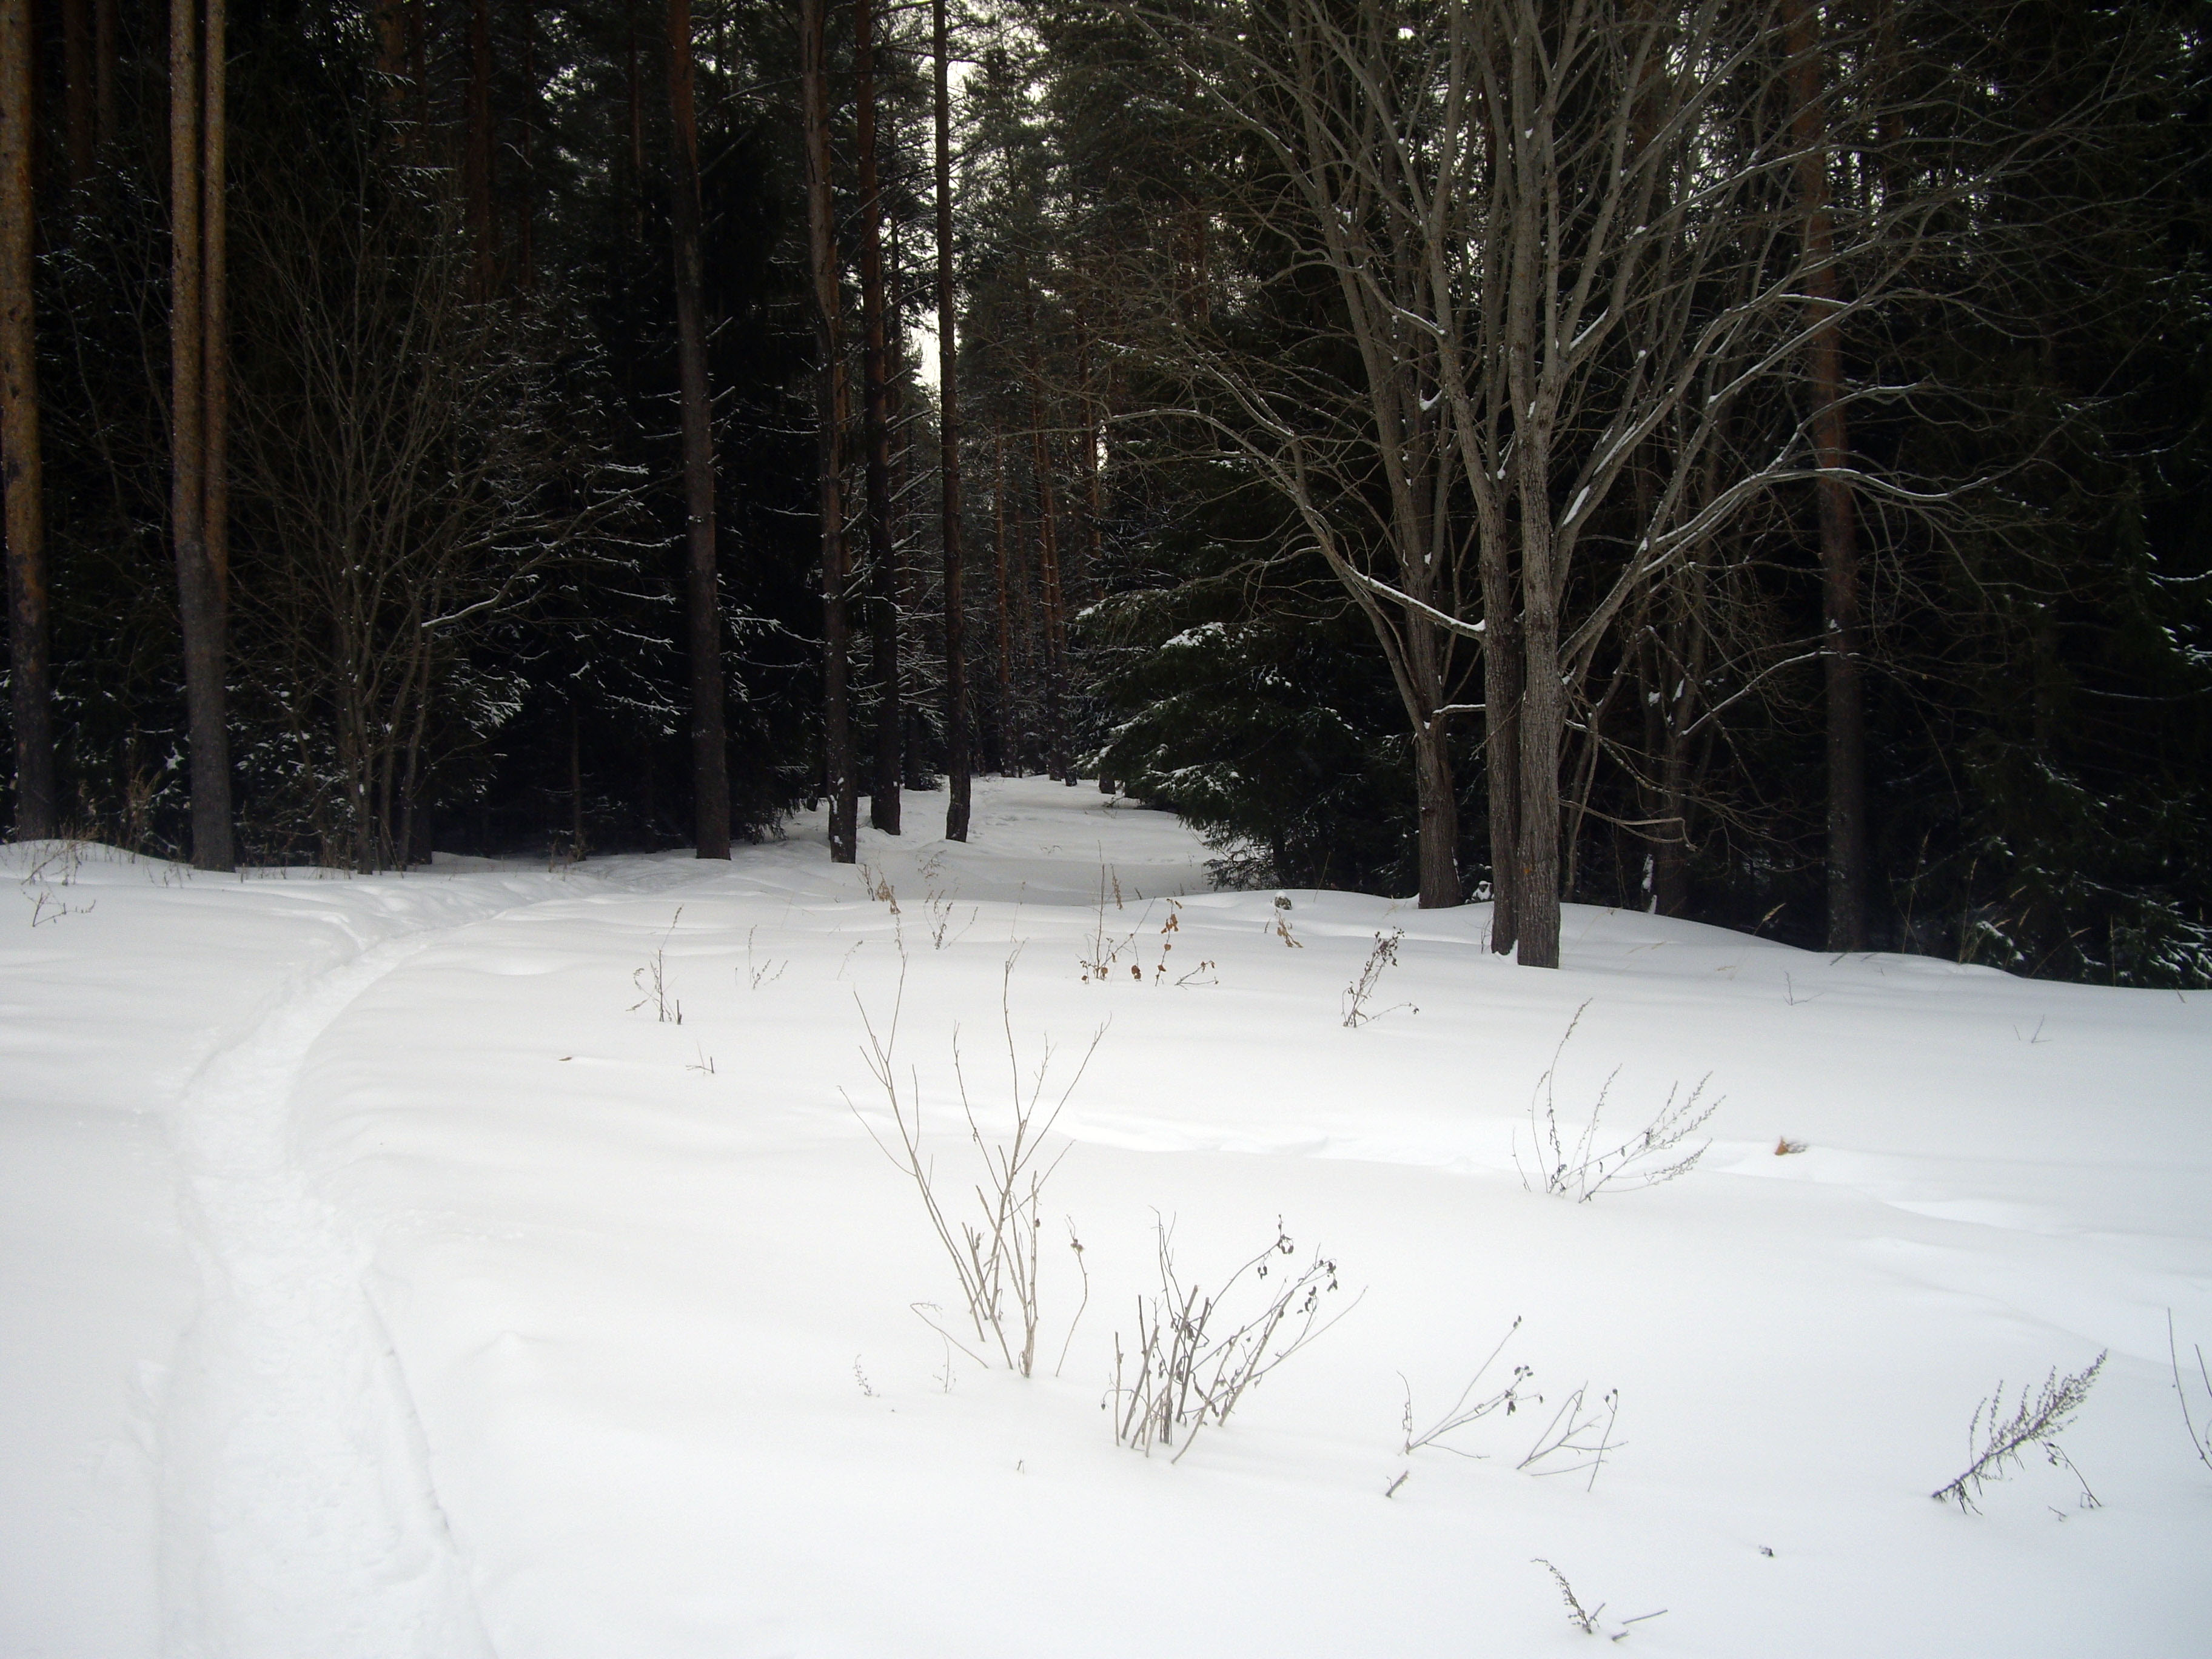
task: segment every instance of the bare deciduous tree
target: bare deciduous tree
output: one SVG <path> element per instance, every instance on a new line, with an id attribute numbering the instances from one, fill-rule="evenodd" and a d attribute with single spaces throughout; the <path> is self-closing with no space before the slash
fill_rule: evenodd
<path id="1" fill-rule="evenodd" d="M 325 859 L 366 871 L 404 861 L 414 849 L 419 810 L 439 758 L 484 738 L 511 713 L 512 694 L 471 661 L 477 644 L 523 612 L 554 562 L 577 555 L 625 503 L 600 460 L 580 443 L 556 369 L 562 345 L 533 301 L 476 299 L 475 242 L 457 205 L 416 199 L 380 179 L 358 193 L 283 179 L 255 199 L 243 251 L 257 302 L 242 335 L 239 454 L 249 563 L 238 586 L 241 688 L 265 702 L 292 748 L 267 769 L 292 799 L 264 803 L 314 836 Z"/>
<path id="2" fill-rule="evenodd" d="M 1127 13 L 1207 96 L 1226 136 L 1257 158 L 1249 185 L 1214 205 L 1247 252 L 1237 307 L 1204 326 L 1161 276 L 1150 355 L 1194 417 L 1284 495 L 1308 539 L 1367 615 L 1391 669 L 1412 732 L 1419 794 L 1421 903 L 1459 902 L 1449 722 L 1480 712 L 1486 731 L 1496 943 L 1530 966 L 1559 963 L 1563 754 L 1570 728 L 1587 722 L 1600 647 L 1715 536 L 1781 485 L 1838 477 L 1845 464 L 1827 434 L 1848 398 L 1832 362 L 1826 395 L 1748 438 L 1729 423 L 1749 393 L 1789 379 L 1819 342 L 1902 289 L 1941 212 L 1970 198 L 1973 181 L 1954 172 L 1813 236 L 1789 200 L 1807 145 L 1779 1 L 1453 0 L 1429 8 L 1385 1 L 1239 0 L 1173 15 L 1133 3 Z M 1252 323 L 1295 306 L 1301 349 Z M 1483 652 L 1482 702 L 1460 701 L 1472 644 Z M 1850 92 L 1860 124 L 1874 127 L 1864 85 Z M 1850 293 L 1820 278 L 1847 265 Z"/>

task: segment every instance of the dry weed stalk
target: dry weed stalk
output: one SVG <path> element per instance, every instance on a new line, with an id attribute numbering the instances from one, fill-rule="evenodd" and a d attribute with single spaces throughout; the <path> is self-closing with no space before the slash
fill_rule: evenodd
<path id="1" fill-rule="evenodd" d="M 58 837 L 32 863 L 19 881 L 20 889 L 33 906 L 29 925 L 33 927 L 73 915 L 88 915 L 97 908 L 97 899 L 81 904 L 70 904 L 55 892 L 55 887 L 67 888 L 74 883 L 89 849 L 95 845 L 81 835 L 70 831 Z"/>
<path id="2" fill-rule="evenodd" d="M 1133 945 L 1138 929 L 1134 928 L 1117 939 L 1106 920 L 1109 879 L 1111 884 L 1111 902 L 1117 914 L 1126 908 L 1117 874 L 1103 864 L 1100 867 L 1099 896 L 1096 909 L 1094 928 L 1087 955 L 1079 959 L 1083 982 L 1106 982 L 1109 970 L 1122 951 Z M 1142 969 L 1132 969 L 1140 979 Z"/>
<path id="3" fill-rule="evenodd" d="M 1595 1408 L 1587 1406 L 1588 1382 L 1571 1391 L 1516 1466 L 1516 1470 L 1542 1476 L 1589 1471 L 1591 1487 L 1606 1457 L 1622 1445 L 1613 1438 L 1620 1406 L 1618 1390 L 1607 1392 Z M 1445 1436 L 1500 1411 L 1510 1418 L 1517 1409 L 1545 1404 L 1545 1397 L 1528 1389 L 1533 1367 L 1516 1364 L 1505 1387 L 1477 1399 L 1480 1382 L 1523 1322 L 1518 1317 L 1481 1364 L 1451 1407 L 1426 1429 L 1417 1431 L 1410 1382 L 1400 1373 L 1406 1388 L 1401 1455 L 1407 1455 L 1429 1446 L 1466 1457 L 1479 1458 L 1484 1455 L 1447 1443 Z"/>
<path id="4" fill-rule="evenodd" d="M 928 918 L 928 933 L 933 950 L 942 950 L 959 940 L 974 925 L 980 913 L 980 907 L 972 907 L 968 921 L 956 933 L 951 928 L 957 895 L 957 887 L 939 885 L 945 861 L 942 851 L 929 854 L 918 862 L 917 872 L 924 884 L 924 907 Z"/>
<path id="5" fill-rule="evenodd" d="M 887 1026 L 880 1031 L 855 994 L 867 1038 L 863 1052 L 872 1076 L 885 1097 L 897 1138 L 894 1148 L 854 1106 L 854 1114 L 879 1149 L 913 1181 L 933 1230 L 955 1268 L 979 1347 L 996 1347 L 1005 1365 L 1026 1377 L 1033 1373 L 1041 1315 L 1042 1190 L 1067 1148 L 1040 1164 L 1043 1143 L 1082 1078 L 1106 1030 L 1099 1026 L 1070 1079 L 1048 1108 L 1044 1094 L 1054 1050 L 1048 1042 L 1034 1071 L 1025 1078 L 1011 1020 L 1010 982 L 1017 952 L 1007 959 L 1002 978 L 1002 1016 L 1012 1084 L 1012 1138 L 988 1141 L 964 1078 L 957 1027 L 951 1039 L 954 1073 L 969 1136 L 981 1158 L 985 1176 L 973 1186 L 975 1218 L 948 1216 L 936 1187 L 933 1163 L 921 1151 L 923 1122 L 918 1074 L 910 1068 L 902 1094 L 894 1057 L 906 975 L 902 959 L 897 995 Z M 1070 1243 L 1082 1268 L 1081 1248 L 1070 1223 Z M 916 1304 L 916 1310 L 929 1323 L 929 1304 Z M 978 1364 L 989 1362 L 957 1342 Z"/>
<path id="6" fill-rule="evenodd" d="M 1478 1385 L 1523 1321 L 1517 1316 L 1504 1337 L 1482 1363 L 1452 1407 L 1425 1430 L 1416 1431 L 1411 1383 L 1401 1372 L 1400 1376 L 1406 1390 L 1402 1419 L 1404 1436 L 1401 1454 L 1407 1455 L 1428 1445 L 1462 1456 L 1475 1457 L 1481 1455 L 1444 1443 L 1444 1437 L 1502 1408 L 1509 1417 L 1528 1399 L 1519 1391 L 1533 1372 L 1528 1365 L 1516 1365 L 1506 1387 L 1479 1400 L 1474 1398 Z M 1533 1396 L 1540 1404 L 1541 1396 Z"/>
<path id="7" fill-rule="evenodd" d="M 1544 1565 L 1551 1574 L 1560 1592 L 1571 1623 L 1585 1634 L 1600 1634 L 1599 1618 L 1607 1604 L 1600 1603 L 1595 1607 L 1585 1609 L 1561 1570 L 1546 1558 L 1534 1558 L 1532 1564 Z M 1669 1610 L 1663 1608 L 1621 1620 L 1620 1629 L 1609 1633 L 1609 1639 L 1616 1643 L 1625 1639 L 1634 1624 L 1664 1615 Z"/>
<path id="8" fill-rule="evenodd" d="M 655 1007 L 658 1023 L 683 1024 L 683 1015 L 680 1000 L 669 996 L 665 970 L 665 946 L 679 922 L 683 907 L 678 906 L 669 927 L 649 962 L 633 973 L 633 983 L 642 994 L 639 1001 L 630 1006 L 630 1012 L 651 1005 Z"/>
<path id="9" fill-rule="evenodd" d="M 788 958 L 757 963 L 755 954 L 755 939 L 759 928 L 756 926 L 748 929 L 746 946 L 747 964 L 739 975 L 748 985 L 750 989 L 756 991 L 780 978 L 789 965 Z"/>
<path id="10" fill-rule="evenodd" d="M 2209 1468 L 2212 1468 L 2212 1418 L 2208 1418 L 2206 1429 L 2199 1431 L 2189 1406 L 2183 1372 L 2179 1364 L 2172 1310 L 2168 1311 L 2170 1358 L 2176 1391 L 2193 1453 Z M 2193 1351 L 2209 1402 L 2212 1402 L 2212 1370 L 2208 1368 L 2202 1346 L 2193 1346 Z"/>
<path id="11" fill-rule="evenodd" d="M 1134 926 L 1117 937 L 1106 921 L 1109 872 L 1102 866 L 1101 887 L 1093 933 L 1087 947 L 1087 954 L 1079 958 L 1082 981 L 1104 983 L 1119 975 L 1115 965 L 1125 951 L 1136 958 L 1128 963 L 1128 979 L 1139 984 L 1146 981 L 1147 975 L 1137 942 L 1152 914 L 1153 903 L 1149 902 Z M 1179 900 L 1166 898 L 1167 914 L 1158 932 L 1158 954 L 1150 972 L 1150 982 L 1155 986 L 1164 983 L 1176 937 L 1181 932 Z M 1212 960 L 1202 960 L 1186 971 L 1175 982 L 1177 986 L 1216 983 L 1211 976 L 1216 965 Z M 1112 900 L 1117 910 L 1126 906 L 1116 876 L 1112 878 Z"/>
<path id="12" fill-rule="evenodd" d="M 1393 1008 L 1370 1012 L 1367 1006 L 1378 986 L 1383 969 L 1397 965 L 1397 950 L 1405 935 L 1402 928 L 1394 928 L 1388 936 L 1377 932 L 1373 948 L 1362 968 L 1345 992 L 1343 1025 L 1349 1030 L 1401 1007 L 1418 1012 L 1419 1009 L 1410 1004 L 1395 1005 Z"/>
<path id="13" fill-rule="evenodd" d="M 1622 1190 L 1656 1186 L 1689 1173 L 1701 1159 L 1706 1146 L 1673 1158 L 1667 1157 L 1705 1123 L 1725 1099 L 1703 1100 L 1710 1073 L 1680 1099 L 1680 1083 L 1671 1085 L 1665 1103 L 1645 1129 L 1612 1147 L 1599 1150 L 1600 1118 L 1620 1067 L 1610 1073 L 1594 1103 L 1589 1122 L 1570 1146 L 1557 1121 L 1553 1085 L 1559 1060 L 1589 1004 L 1586 1000 L 1577 1011 L 1530 1099 L 1529 1121 L 1544 1191 L 1585 1203 L 1617 1182 Z M 1533 1187 L 1528 1170 L 1520 1166 L 1516 1150 L 1516 1161 L 1526 1187 Z"/>
<path id="14" fill-rule="evenodd" d="M 1589 1610 L 1583 1608 L 1571 1586 L 1562 1571 L 1546 1558 L 1535 1558 L 1532 1564 L 1543 1565 L 1550 1572 L 1560 1591 L 1571 1622 L 1586 1634 L 1596 1633 L 1598 1615 L 1603 1611 L 1604 1602 Z"/>
<path id="15" fill-rule="evenodd" d="M 2084 1371 L 2061 1378 L 2054 1366 L 2042 1388 L 2032 1397 L 2023 1384 L 2016 1408 L 2009 1419 L 2003 1416 L 2004 1384 L 2001 1382 L 1992 1396 L 1978 1404 L 1968 1437 L 1975 1456 L 1965 1472 L 1930 1495 L 1939 1501 L 1956 1502 L 1964 1512 L 1978 1512 L 1972 1500 L 1989 1481 L 2002 1479 L 2005 1464 L 2018 1466 L 2029 1446 L 2040 1446 L 2050 1465 L 2067 1470 L 2081 1486 L 2083 1505 L 2092 1509 L 2101 1505 L 2056 1438 L 2082 1406 L 2108 1355 L 2102 1352 Z"/>
<path id="16" fill-rule="evenodd" d="M 1586 1407 L 1587 1382 L 1571 1392 L 1516 1469 L 1538 1475 L 1556 1475 L 1589 1470 L 1586 1490 L 1590 1490 L 1607 1455 L 1622 1446 L 1611 1437 L 1619 1416 L 1619 1390 L 1607 1391 L 1595 1408 Z M 1580 1459 L 1542 1468 L 1537 1467 L 1556 1458 Z"/>
<path id="17" fill-rule="evenodd" d="M 1319 1255 L 1228 1329 L 1224 1308 L 1247 1279 L 1256 1288 L 1296 1248 L 1279 1223 L 1276 1240 L 1239 1267 L 1212 1294 L 1180 1279 L 1172 1256 L 1172 1227 L 1164 1220 L 1156 1223 L 1156 1251 L 1161 1288 L 1158 1297 L 1137 1299 L 1135 1348 L 1126 1353 L 1116 1332 L 1115 1381 L 1109 1397 L 1118 1443 L 1149 1453 L 1154 1445 L 1179 1447 L 1171 1461 L 1179 1462 L 1204 1425 L 1222 1425 L 1249 1389 L 1358 1306 L 1360 1297 L 1324 1319 L 1322 1297 L 1339 1290 L 1336 1264 Z"/>

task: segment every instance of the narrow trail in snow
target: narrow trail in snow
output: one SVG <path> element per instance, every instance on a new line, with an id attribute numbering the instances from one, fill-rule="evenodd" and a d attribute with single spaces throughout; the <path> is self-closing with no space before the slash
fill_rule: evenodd
<path id="1" fill-rule="evenodd" d="M 204 1307 L 177 1352 L 161 1426 L 164 1650 L 178 1659 L 490 1659 L 471 1589 L 430 1481 L 427 1446 L 397 1354 L 363 1281 L 370 1255 L 290 1155 L 289 1096 L 313 1042 L 371 985 L 453 928 L 448 925 L 387 941 L 310 981 L 241 1040 L 210 1058 L 178 1106 L 177 1139 L 188 1176 L 187 1222 L 206 1284 Z"/>

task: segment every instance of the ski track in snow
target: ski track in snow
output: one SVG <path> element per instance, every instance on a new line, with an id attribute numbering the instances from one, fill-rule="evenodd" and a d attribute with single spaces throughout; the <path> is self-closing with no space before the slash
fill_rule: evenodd
<path id="1" fill-rule="evenodd" d="M 290 1154 L 289 1103 L 312 1045 L 365 989 L 453 927 L 445 926 L 389 940 L 314 978 L 200 1069 L 178 1106 L 176 1138 L 189 1175 L 188 1224 L 205 1282 L 204 1306 L 179 1348 L 161 1425 L 164 1652 L 177 1659 L 491 1659 L 469 1579 L 431 1483 L 427 1446 L 397 1354 L 363 1279 L 371 1255 Z"/>

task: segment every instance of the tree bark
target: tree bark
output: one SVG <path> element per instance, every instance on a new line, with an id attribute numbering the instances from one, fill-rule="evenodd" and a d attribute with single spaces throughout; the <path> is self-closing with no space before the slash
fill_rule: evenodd
<path id="1" fill-rule="evenodd" d="M 1848 475 L 1850 458 L 1840 337 L 1833 315 L 1839 305 L 1835 270 L 1819 18 L 1810 0 L 1786 0 L 1785 21 L 1797 173 L 1811 328 L 1807 349 L 1823 598 L 1823 648 L 1827 775 L 1827 949 L 1839 952 L 1866 948 L 1868 889 L 1863 695 L 1859 664 L 1863 648 L 1856 519 Z"/>
<path id="2" fill-rule="evenodd" d="M 585 835 L 580 756 L 580 720 L 579 706 L 572 694 L 568 701 L 568 776 L 571 817 L 569 853 L 570 861 L 580 861 L 585 857 Z"/>
<path id="3" fill-rule="evenodd" d="M 1019 769 L 1013 734 L 1012 642 L 1007 550 L 1006 475 L 1004 434 L 994 430 L 993 436 L 995 476 L 994 499 L 994 550 L 996 618 L 995 680 L 998 701 L 994 726 L 997 735 L 997 769 L 1002 776 L 1017 775 Z"/>
<path id="4" fill-rule="evenodd" d="M 106 148 L 116 137 L 115 70 L 118 53 L 117 0 L 94 0 L 94 55 L 93 84 L 95 150 Z"/>
<path id="5" fill-rule="evenodd" d="M 202 188 L 202 329 L 204 471 L 202 532 L 219 612 L 227 629 L 228 592 L 229 329 L 228 320 L 227 148 L 227 54 L 226 0 L 204 0 L 206 17 L 204 71 Z"/>
<path id="6" fill-rule="evenodd" d="M 1083 479 L 1085 498 L 1083 558 L 1073 585 L 1078 608 L 1096 601 L 1103 578 L 1102 568 L 1104 516 L 1102 457 L 1102 431 L 1105 426 L 1103 400 L 1094 393 L 1086 298 L 1090 292 L 1087 285 L 1079 289 L 1077 329 L 1079 403 L 1082 416 L 1079 441 L 1078 465 Z M 1114 780 L 1102 769 L 1097 781 L 1101 794 L 1114 794 Z"/>
<path id="7" fill-rule="evenodd" d="M 1485 630 L 1483 634 L 1487 812 L 1492 872 L 1492 921 L 1490 944 L 1495 954 L 1510 954 L 1516 949 L 1519 931 L 1520 725 L 1522 680 L 1520 623 L 1515 580 L 1504 536 L 1486 537 L 1480 555 L 1480 578 L 1484 596 Z"/>
<path id="8" fill-rule="evenodd" d="M 204 13 L 190 0 L 173 0 L 171 13 L 172 294 L 171 322 L 173 420 L 172 514 L 184 650 L 191 769 L 191 858 L 196 869 L 226 870 L 235 866 L 226 723 L 223 485 L 210 485 L 214 467 L 222 465 L 225 353 L 221 340 L 210 342 L 209 325 L 222 326 L 223 259 L 210 239 L 222 235 L 223 0 L 205 0 Z M 216 540 L 210 541 L 211 505 Z"/>
<path id="9" fill-rule="evenodd" d="M 876 741 L 870 815 L 872 828 L 893 836 L 901 833 L 902 726 L 896 556 L 890 521 L 889 402 L 875 74 L 875 15 L 872 0 L 854 0 L 856 138 L 860 216 L 860 258 L 862 305 L 866 518 L 870 554 L 874 666 L 878 684 Z"/>
<path id="10" fill-rule="evenodd" d="M 934 99 L 938 331 L 939 372 L 939 457 L 948 800 L 945 836 L 950 842 L 966 842 L 969 831 L 972 763 L 965 646 L 962 548 L 954 255 L 952 234 L 947 0 L 932 0 Z"/>
<path id="11" fill-rule="evenodd" d="M 1448 717 L 1436 713 L 1444 680 L 1441 629 L 1427 620 L 1415 616 L 1403 625 L 1404 683 L 1413 686 L 1418 705 L 1410 709 L 1416 768 L 1418 908 L 1453 908 L 1464 902 L 1457 862 L 1458 814 L 1454 772 L 1449 755 Z"/>
<path id="12" fill-rule="evenodd" d="M 64 39 L 65 148 L 69 183 L 79 188 L 91 177 L 95 144 L 95 111 L 94 58 L 90 11 L 93 0 L 61 0 Z"/>
<path id="13" fill-rule="evenodd" d="M 1689 827 L 1693 777 L 1691 727 L 1698 718 L 1710 653 L 1708 563 L 1702 550 L 1684 576 L 1679 641 L 1668 672 L 1680 675 L 1679 692 L 1658 686 L 1665 721 L 1665 750 L 1661 775 L 1662 813 L 1671 822 L 1655 854 L 1654 903 L 1658 915 L 1686 915 L 1689 902 Z"/>
<path id="14" fill-rule="evenodd" d="M 409 77 L 413 96 L 413 137 L 419 138 L 428 127 L 428 88 L 425 9 L 425 0 L 406 0 L 406 34 Z"/>
<path id="15" fill-rule="evenodd" d="M 520 135 L 520 182 L 517 207 L 519 283 L 525 292 L 534 289 L 534 239 L 535 180 L 534 161 L 535 118 L 539 91 L 535 66 L 535 31 L 532 0 L 518 0 L 522 40 L 522 69 L 525 88 Z"/>
<path id="16" fill-rule="evenodd" d="M 1503 239 L 1509 259 L 1501 338 L 1510 405 L 1516 413 L 1511 454 L 1519 513 L 1519 656 L 1522 695 L 1517 708 L 1518 793 L 1514 900 L 1518 963 L 1554 969 L 1559 963 L 1559 772 L 1565 714 L 1559 647 L 1559 584 L 1552 499 L 1552 422 L 1557 410 L 1545 383 L 1556 342 L 1557 249 L 1547 246 L 1543 206 L 1547 185 L 1557 187 L 1558 136 L 1547 119 L 1540 140 L 1526 131 L 1500 173 L 1513 179 L 1507 227 Z M 1528 120 L 1517 110 L 1540 103 L 1521 86 L 1534 70 L 1534 41 L 1516 41 L 1511 70 L 1517 94 L 1513 119 Z"/>
<path id="17" fill-rule="evenodd" d="M 470 72 L 465 106 L 464 180 L 467 222 L 474 241 L 476 280 L 479 296 L 489 295 L 494 283 L 495 239 L 492 210 L 494 156 L 490 97 L 492 60 L 489 0 L 473 0 L 470 28 Z"/>
<path id="18" fill-rule="evenodd" d="M 626 79 L 629 201 L 633 239 L 641 239 L 643 234 L 644 185 L 645 170 L 642 106 L 635 0 L 629 0 L 626 9 Z"/>
<path id="19" fill-rule="evenodd" d="M 1565 715 L 1559 652 L 1559 621 L 1547 495 L 1550 459 L 1540 434 L 1520 434 L 1522 465 L 1521 657 L 1523 679 L 1518 727 L 1520 770 L 1518 842 L 1515 894 L 1519 964 L 1554 969 L 1559 965 L 1560 901 L 1559 864 L 1560 803 L 1559 769 Z"/>
<path id="20" fill-rule="evenodd" d="M 1458 815 L 1455 783 L 1444 720 L 1432 718 L 1413 734 L 1417 781 L 1419 886 L 1418 908 L 1453 908 L 1462 902 L 1456 859 Z"/>
<path id="21" fill-rule="evenodd" d="M 1066 665 L 1064 609 L 1058 549 L 1056 504 L 1051 480 L 1051 457 L 1043 427 L 1043 409 L 1033 382 L 1031 402 L 1031 451 L 1038 494 L 1040 529 L 1039 559 L 1043 615 L 1044 742 L 1047 775 L 1072 786 L 1076 782 L 1068 755 L 1065 728 Z"/>
<path id="22" fill-rule="evenodd" d="M 687 530 L 687 597 L 696 857 L 726 860 L 731 851 L 731 811 L 720 647 L 711 398 L 707 374 L 699 181 L 690 0 L 668 0 L 667 69 L 672 124 L 671 220 L 673 231 L 684 468 Z"/>
<path id="23" fill-rule="evenodd" d="M 1520 817 L 1516 881 L 1517 960 L 1522 965 L 1550 968 L 1559 966 L 1559 747 L 1564 727 L 1564 704 L 1559 683 L 1556 614 L 1547 608 L 1540 616 L 1532 605 L 1525 629 L 1526 672 L 1520 734 Z"/>
<path id="24" fill-rule="evenodd" d="M 49 612 L 44 538 L 42 453 L 35 355 L 33 283 L 35 222 L 32 166 L 34 80 L 32 0 L 0 0 L 0 484 L 3 484 L 9 604 L 11 702 L 15 795 L 14 835 L 19 842 L 52 837 L 58 830 L 58 809 L 52 721 Z"/>
<path id="25" fill-rule="evenodd" d="M 1046 660 L 1036 578 L 1039 554 L 1035 534 L 1039 524 L 1029 514 L 1029 506 L 1018 493 L 1012 502 L 1012 536 L 1008 552 L 1012 650 L 1010 657 L 1010 753 L 1016 776 L 1035 769 L 1051 776 L 1046 734 L 1040 726 Z M 1030 483 L 1033 491 L 1036 483 L 1033 464 Z"/>
<path id="26" fill-rule="evenodd" d="M 857 795 L 849 710 L 849 637 L 841 483 L 844 392 L 839 333 L 839 289 L 832 190 L 824 0 L 801 0 L 802 98 L 808 192 L 810 269 L 816 307 L 819 359 L 818 425 L 819 507 L 825 643 L 824 682 L 824 763 L 829 798 L 829 840 L 832 862 L 851 864 L 857 860 Z"/>
<path id="27" fill-rule="evenodd" d="M 404 0 L 374 0 L 371 10 L 371 22 L 376 42 L 375 70 L 381 84 L 380 91 L 387 106 L 398 106 L 404 98 L 407 60 L 407 21 Z"/>

